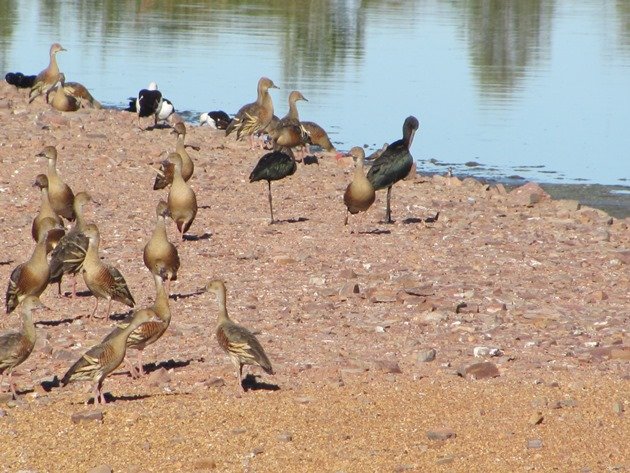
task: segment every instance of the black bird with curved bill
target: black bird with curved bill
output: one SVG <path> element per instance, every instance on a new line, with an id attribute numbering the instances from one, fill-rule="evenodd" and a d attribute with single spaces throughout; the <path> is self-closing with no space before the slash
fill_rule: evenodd
<path id="1" fill-rule="evenodd" d="M 413 158 L 409 149 L 410 148 L 416 131 L 419 127 L 419 121 L 413 116 L 408 116 L 403 125 L 403 138 L 389 145 L 378 158 L 374 160 L 372 166 L 369 170 L 366 176 L 376 191 L 387 188 L 386 223 L 393 223 L 391 216 L 391 191 L 394 184 L 408 175 L 413 165 Z"/>
<path id="2" fill-rule="evenodd" d="M 268 192 L 271 220 L 271 225 L 275 222 L 273 214 L 271 186 L 271 181 L 280 180 L 294 174 L 297 168 L 296 162 L 291 151 L 288 149 L 288 154 L 282 151 L 277 150 L 266 154 L 261 157 L 254 169 L 249 176 L 250 182 L 265 180 L 268 182 Z"/>

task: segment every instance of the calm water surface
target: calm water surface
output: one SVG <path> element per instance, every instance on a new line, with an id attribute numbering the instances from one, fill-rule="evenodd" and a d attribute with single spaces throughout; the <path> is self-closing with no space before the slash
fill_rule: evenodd
<path id="1" fill-rule="evenodd" d="M 49 45 L 58 40 L 68 50 L 57 58 L 68 80 L 83 82 L 103 104 L 126 107 L 126 99 L 153 81 L 187 118 L 195 121 L 199 113 L 219 108 L 231 113 L 254 98 L 258 77 L 268 75 L 282 88 L 272 93 L 277 116 L 286 113 L 288 92 L 297 88 L 310 100 L 299 104 L 301 118 L 323 124 L 340 150 L 359 144 L 375 148 L 400 137 L 403 118 L 414 113 L 422 125 L 411 150 L 424 171 L 441 172 L 452 166 L 454 171 L 504 180 L 524 178 L 545 182 L 617 185 L 621 196 L 630 184 L 630 0 L 523 0 L 413 1 L 305 0 L 229 1 L 175 0 L 122 2 L 111 0 L 102 2 L 27 0 L 0 0 L 0 71 L 37 72 L 46 65 Z"/>

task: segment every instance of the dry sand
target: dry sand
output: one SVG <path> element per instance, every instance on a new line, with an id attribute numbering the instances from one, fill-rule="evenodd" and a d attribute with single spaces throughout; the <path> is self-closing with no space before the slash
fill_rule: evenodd
<path id="1" fill-rule="evenodd" d="M 117 472 L 174 471 L 396 471 L 626 471 L 630 465 L 628 318 L 630 311 L 630 219 L 615 220 L 600 211 L 549 199 L 535 184 L 511 193 L 468 179 L 417 176 L 397 184 L 393 192 L 393 225 L 382 224 L 385 193 L 379 192 L 374 206 L 344 227 L 342 195 L 353 171 L 347 162 L 324 156 L 319 165 L 301 166 L 294 176 L 272 185 L 278 224 L 269 225 L 266 183 L 248 183 L 248 176 L 261 154 L 219 132 L 189 125 L 187 142 L 202 147 L 190 153 L 197 167 L 191 182 L 201 207 L 189 233 L 202 238 L 177 243 L 182 263 L 178 281 L 172 285 L 172 324 L 163 338 L 144 352 L 148 377 L 132 381 L 124 365 L 104 383 L 110 403 L 96 411 L 103 419 L 76 421 L 90 392 L 87 383 L 49 388 L 79 356 L 111 330 L 115 320 L 86 320 L 94 301 L 79 278 L 80 298 L 56 297 L 56 288 L 48 288 L 40 299 L 52 309 L 38 322 L 38 341 L 32 356 L 14 372 L 21 398 L 0 397 L 0 471 L 113 471 Z M 153 303 L 153 282 L 142 261 L 142 250 L 153 228 L 155 204 L 167 191 L 152 191 L 153 167 L 176 146 L 170 129 L 138 130 L 135 115 L 112 110 L 57 113 L 38 100 L 28 107 L 26 94 L 0 84 L 0 278 L 7 283 L 12 268 L 28 258 L 34 246 L 29 230 L 41 198 L 31 184 L 46 164 L 34 155 L 45 145 L 58 146 L 58 171 L 75 192 L 87 189 L 100 204 L 89 207 L 88 218 L 100 226 L 102 258 L 121 269 L 140 308 Z M 256 331 L 277 372 L 272 377 L 252 368 L 256 385 L 238 398 L 232 366 L 215 341 L 216 302 L 197 290 L 212 278 L 223 278 L 228 284 L 228 309 L 234 319 Z M 17 315 L 2 316 L 0 332 L 20 326 Z M 113 318 L 120 319 L 128 309 L 114 302 Z M 175 226 L 169 221 L 169 237 L 176 241 Z M 422 147 L 421 128 L 415 149 Z"/>

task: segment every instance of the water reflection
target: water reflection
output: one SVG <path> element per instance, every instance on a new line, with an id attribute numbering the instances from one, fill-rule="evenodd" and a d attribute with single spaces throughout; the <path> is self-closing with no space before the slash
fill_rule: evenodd
<path id="1" fill-rule="evenodd" d="M 539 66 L 540 62 L 548 59 L 551 34 L 551 21 L 553 14 L 553 2 L 534 0 L 507 1 L 501 0 L 469 0 L 462 3 L 460 7 L 467 10 L 461 16 L 465 21 L 465 28 L 474 72 L 483 93 L 492 98 L 503 100 L 520 87 L 520 83 L 529 71 Z"/>

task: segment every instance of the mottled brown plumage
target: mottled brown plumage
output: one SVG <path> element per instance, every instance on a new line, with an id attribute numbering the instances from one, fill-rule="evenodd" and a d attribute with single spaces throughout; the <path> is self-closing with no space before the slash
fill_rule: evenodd
<path id="1" fill-rule="evenodd" d="M 344 194 L 344 202 L 347 208 L 344 225 L 348 225 L 348 214 L 356 214 L 362 211 L 367 211 L 373 203 L 375 199 L 375 191 L 372 185 L 365 175 L 364 164 L 365 154 L 363 148 L 359 147 L 354 147 L 350 150 L 349 155 L 353 156 L 356 160 L 354 175 L 352 181 L 347 187 Z"/>
<path id="2" fill-rule="evenodd" d="M 139 377 L 145 375 L 143 367 L 142 358 L 144 348 L 154 343 L 160 339 L 170 324 L 171 316 L 168 299 L 168 293 L 163 284 L 162 278 L 158 275 L 153 275 L 156 289 L 156 296 L 154 305 L 146 309 L 152 311 L 160 320 L 150 320 L 137 327 L 129 336 L 126 343 L 127 348 L 131 348 L 139 351 L 136 367 L 130 361 L 129 366 L 132 377 Z M 132 315 L 119 324 L 104 340 L 104 342 L 116 336 L 121 331 L 126 328 L 133 319 L 134 315 Z"/>
<path id="3" fill-rule="evenodd" d="M 47 146 L 36 156 L 40 157 L 45 157 L 48 161 L 47 177 L 48 179 L 48 195 L 51 206 L 57 214 L 69 220 L 74 220 L 75 217 L 73 209 L 74 195 L 70 188 L 59 176 L 56 167 L 58 154 L 55 146 Z"/>
<path id="4" fill-rule="evenodd" d="M 169 285 L 171 281 L 177 280 L 177 272 L 180 266 L 180 261 L 177 249 L 168 239 L 166 229 L 166 224 L 165 219 L 170 216 L 167 203 L 162 200 L 160 200 L 156 208 L 156 224 L 152 236 L 145 246 L 143 252 L 143 258 L 145 266 L 155 275 L 159 276 L 167 283 L 167 292 L 170 288 Z"/>
<path id="5" fill-rule="evenodd" d="M 90 381 L 94 383 L 93 392 L 94 404 L 105 404 L 104 394 L 102 391 L 102 386 L 104 379 L 116 369 L 124 359 L 126 352 L 126 343 L 129 336 L 137 327 L 151 319 L 154 313 L 150 310 L 144 309 L 136 312 L 131 322 L 125 329 L 118 331 L 116 335 L 96 345 L 86 352 L 66 373 L 62 379 L 62 385 L 65 386 L 70 382 L 79 381 Z"/>
<path id="6" fill-rule="evenodd" d="M 299 91 L 292 91 L 289 97 L 289 110 L 287 114 L 277 122 L 274 127 L 268 130 L 269 135 L 274 141 L 274 150 L 281 150 L 281 148 L 291 148 L 306 145 L 309 141 L 308 133 L 301 125 L 297 108 L 296 102 L 300 100 L 308 101 Z"/>
<path id="7" fill-rule="evenodd" d="M 76 82 L 66 82 L 64 73 L 60 73 L 60 81 L 66 95 L 70 96 L 77 100 L 81 108 L 86 108 L 101 109 L 103 105 L 93 97 L 89 91 L 83 84 Z"/>
<path id="8" fill-rule="evenodd" d="M 135 303 L 124 278 L 120 272 L 115 267 L 102 263 L 99 257 L 98 252 L 100 240 L 100 236 L 96 225 L 88 224 L 84 229 L 83 234 L 88 238 L 89 242 L 88 248 L 83 263 L 82 272 L 85 283 L 96 299 L 96 303 L 91 316 L 95 316 L 98 306 L 99 298 L 103 298 L 108 300 L 107 318 L 109 317 L 111 309 L 111 301 L 114 300 L 133 308 Z"/>
<path id="9" fill-rule="evenodd" d="M 216 295 L 219 308 L 219 312 L 216 333 L 217 340 L 220 346 L 228 355 L 235 368 L 239 387 L 242 388 L 242 369 L 244 365 L 253 365 L 262 367 L 268 374 L 274 374 L 272 366 L 260 343 L 252 333 L 244 327 L 235 323 L 229 318 L 226 307 L 226 287 L 222 280 L 213 280 L 205 286 L 207 291 Z"/>
<path id="10" fill-rule="evenodd" d="M 40 231 L 40 239 L 37 243 L 33 252 L 29 260 L 17 266 L 11 273 L 6 293 L 6 312 L 11 313 L 25 297 L 32 295 L 39 297 L 43 292 L 47 286 L 50 272 L 47 257 L 47 232 L 44 226 Z"/>
<path id="11" fill-rule="evenodd" d="M 18 332 L 11 332 L 0 335 L 0 388 L 2 385 L 2 380 L 5 373 L 8 373 L 9 388 L 12 394 L 14 399 L 18 397 L 12 379 L 12 373 L 14 369 L 28 358 L 34 347 L 36 339 L 36 333 L 34 324 L 32 318 L 32 311 L 46 308 L 36 296 L 28 296 L 22 300 L 18 308 L 22 316 L 22 329 Z"/>
<path id="12" fill-rule="evenodd" d="M 187 232 L 194 220 L 197 212 L 197 205 L 196 196 L 193 190 L 184 180 L 181 174 L 182 159 L 177 153 L 171 153 L 168 158 L 168 160 L 163 163 L 168 172 L 173 172 L 173 177 L 167 200 L 168 208 L 171 217 L 176 225 L 183 241 L 184 235 Z M 172 171 L 167 168 L 172 166 Z"/>
<path id="13" fill-rule="evenodd" d="M 87 224 L 84 215 L 84 206 L 92 200 L 90 195 L 86 192 L 79 192 L 75 197 L 73 205 L 73 209 L 76 219 L 73 228 L 62 238 L 52 251 L 50 262 L 50 284 L 58 283 L 59 294 L 61 294 L 61 282 L 63 275 L 67 274 L 72 275 L 73 282 L 72 289 L 72 296 L 76 296 L 76 279 L 75 275 L 80 271 L 86 254 L 89 242 L 88 238 L 82 233 Z"/>
<path id="14" fill-rule="evenodd" d="M 191 178 L 194 171 L 194 163 L 186 150 L 185 142 L 186 128 L 184 122 L 177 122 L 174 127 L 173 133 L 177 134 L 177 140 L 175 152 L 180 155 L 182 162 L 182 177 L 186 182 Z M 156 176 L 153 188 L 155 190 L 163 189 L 172 183 L 173 174 L 167 172 L 163 164 L 159 172 Z"/>
<path id="15" fill-rule="evenodd" d="M 257 92 L 257 101 L 247 104 L 241 107 L 226 129 L 226 137 L 232 132 L 236 130 L 237 136 L 237 140 L 244 136 L 249 136 L 250 146 L 253 147 L 252 135 L 265 129 L 270 122 L 273 116 L 273 102 L 268 90 L 271 88 L 278 88 L 271 79 L 265 77 L 261 77 L 258 83 Z"/>
<path id="16" fill-rule="evenodd" d="M 337 152 L 334 146 L 331 142 L 325 130 L 320 126 L 316 123 L 308 121 L 302 121 L 301 124 L 308 134 L 312 144 L 319 146 L 325 151 L 330 152 Z M 311 152 L 309 151 L 307 143 L 307 152 Z"/>
<path id="17" fill-rule="evenodd" d="M 48 101 L 47 93 L 56 85 L 60 72 L 56 60 L 56 54 L 61 51 L 66 51 L 60 44 L 56 43 L 51 45 L 49 53 L 49 65 L 36 76 L 35 81 L 29 93 L 29 104 L 38 96 L 44 94 Z"/>
<path id="18" fill-rule="evenodd" d="M 62 220 L 53 209 L 50 203 L 48 193 L 48 177 L 44 174 L 39 174 L 36 178 L 35 183 L 32 185 L 39 188 L 41 192 L 41 202 L 39 211 L 32 223 L 32 227 L 31 232 L 33 239 L 37 242 L 39 238 L 41 223 L 44 219 L 49 218 L 53 220 L 57 224 L 63 227 L 63 222 Z"/>

